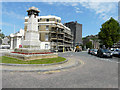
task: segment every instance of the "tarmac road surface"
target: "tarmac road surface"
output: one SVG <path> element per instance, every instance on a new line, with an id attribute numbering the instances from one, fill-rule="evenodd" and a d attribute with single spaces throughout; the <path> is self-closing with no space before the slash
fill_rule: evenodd
<path id="1" fill-rule="evenodd" d="M 54 71 L 48 72 L 4 72 L 3 70 L 2 75 L 2 87 L 5 88 L 118 88 L 118 63 L 119 58 L 108 59 L 100 58 L 93 56 L 87 54 L 87 52 L 71 52 L 67 53 L 60 53 L 59 56 L 62 56 L 67 58 L 70 57 L 74 60 L 82 61 L 82 64 L 73 68 L 61 70 Z"/>

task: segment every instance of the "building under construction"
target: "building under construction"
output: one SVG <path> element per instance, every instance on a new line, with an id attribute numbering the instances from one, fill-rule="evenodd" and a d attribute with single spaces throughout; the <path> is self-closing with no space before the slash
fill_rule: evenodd
<path id="1" fill-rule="evenodd" d="M 70 28 L 67 27 L 61 23 L 61 19 L 60 17 L 48 15 L 49 16 L 41 16 L 37 15 L 37 18 L 36 16 L 38 24 L 39 36 L 40 34 L 39 38 L 41 45 L 41 49 L 49 49 L 53 51 L 70 51 L 73 49 L 70 47 L 74 47 L 72 46 L 73 44 L 73 36 L 71 32 Z M 24 29 L 26 34 L 27 28 L 27 27 L 29 15 L 26 18 L 25 16 L 25 21 L 24 25 L 25 23 Z M 31 8 L 31 13 L 35 13 L 36 9 L 35 7 L 31 7 L 30 9 L 29 7 L 29 11 Z"/>

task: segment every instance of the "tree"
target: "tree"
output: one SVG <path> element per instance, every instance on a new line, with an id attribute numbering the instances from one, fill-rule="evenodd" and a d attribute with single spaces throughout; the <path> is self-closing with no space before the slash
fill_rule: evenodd
<path id="1" fill-rule="evenodd" d="M 93 48 L 92 43 L 92 41 L 90 41 L 86 43 L 86 48 Z"/>
<path id="2" fill-rule="evenodd" d="M 116 20 L 111 17 L 109 20 L 102 24 L 102 28 L 100 28 L 100 33 L 99 31 L 98 37 L 100 40 L 100 42 L 101 44 L 106 46 L 107 47 L 111 47 L 113 44 L 118 42 L 120 38 L 120 28 L 119 24 Z"/>
<path id="3" fill-rule="evenodd" d="M 1 28 L 0 30 L 0 39 L 2 39 L 6 36 L 1 32 Z"/>
<path id="4" fill-rule="evenodd" d="M 1 32 L 1 28 L 0 31 L 0 46 L 2 43 L 2 39 L 6 36 Z"/>

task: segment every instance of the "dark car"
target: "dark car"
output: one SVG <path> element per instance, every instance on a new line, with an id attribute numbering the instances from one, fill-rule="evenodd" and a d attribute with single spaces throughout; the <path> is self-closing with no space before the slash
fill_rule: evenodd
<path id="1" fill-rule="evenodd" d="M 108 57 L 112 58 L 112 53 L 107 49 L 99 49 L 97 52 L 97 56 L 102 58 L 103 57 Z"/>
<path id="2" fill-rule="evenodd" d="M 95 55 L 96 57 L 98 49 L 94 49 L 93 48 L 92 55 Z"/>
<path id="3" fill-rule="evenodd" d="M 113 56 L 115 56 L 120 57 L 120 50 L 118 49 L 117 49 L 113 52 Z"/>
<path id="4" fill-rule="evenodd" d="M 88 54 L 92 54 L 93 50 L 94 49 L 89 49 L 88 52 Z"/>
<path id="5" fill-rule="evenodd" d="M 119 53 L 118 57 L 120 58 L 120 50 Z"/>

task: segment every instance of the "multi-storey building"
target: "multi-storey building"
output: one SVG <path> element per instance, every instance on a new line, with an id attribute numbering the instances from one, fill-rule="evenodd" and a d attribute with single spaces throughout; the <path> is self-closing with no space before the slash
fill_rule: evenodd
<path id="1" fill-rule="evenodd" d="M 70 29 L 61 23 L 61 18 L 56 16 L 52 16 L 51 15 L 47 16 L 38 16 L 36 17 L 37 19 L 38 24 L 39 38 L 41 45 L 40 43 L 41 47 L 39 48 L 44 49 L 50 49 L 54 51 L 56 50 L 61 51 L 67 51 L 71 50 L 71 48 L 73 41 L 72 43 L 73 39 L 72 41 L 73 36 Z M 29 16 L 28 16 L 26 17 L 25 18 L 25 27 L 24 25 L 25 35 L 27 30 L 28 20 Z M 31 12 L 33 11 L 34 13 L 36 9 L 35 7 L 32 7 L 28 9 L 32 11 Z"/>
<path id="2" fill-rule="evenodd" d="M 73 35 L 73 48 L 77 45 L 81 45 L 82 43 L 82 24 L 77 23 L 77 21 L 75 22 L 70 22 L 63 24 L 66 26 L 70 28 Z"/>

